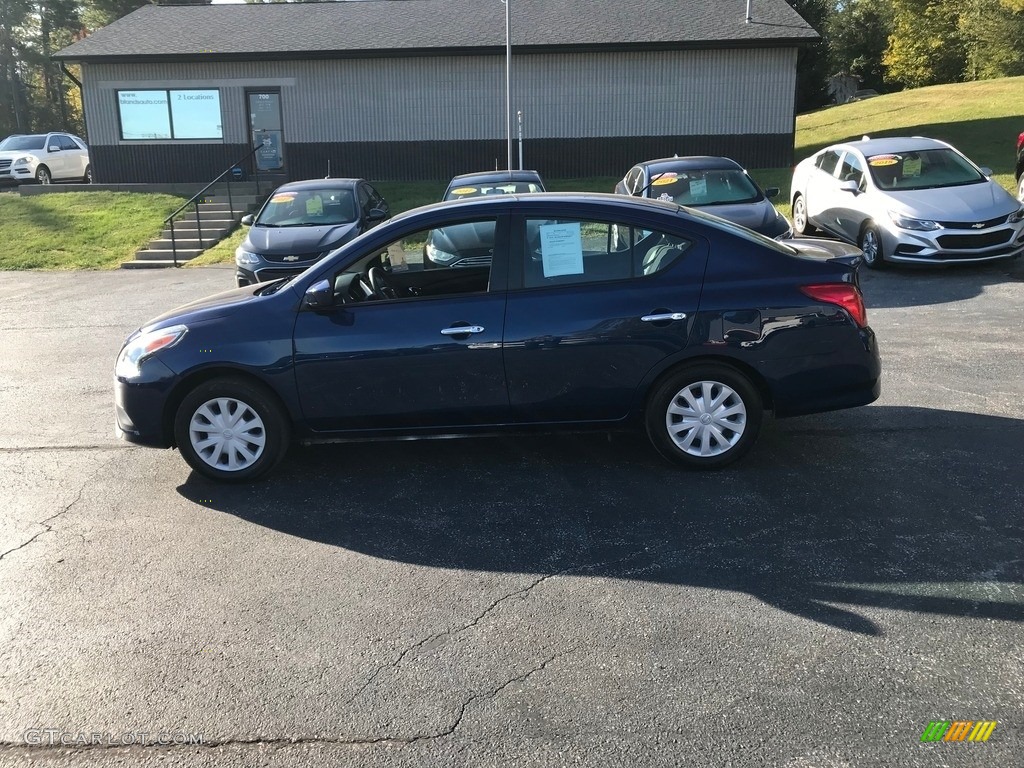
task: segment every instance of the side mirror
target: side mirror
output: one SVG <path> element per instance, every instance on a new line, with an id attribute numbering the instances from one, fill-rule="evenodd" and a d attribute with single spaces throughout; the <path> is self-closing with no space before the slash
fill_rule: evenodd
<path id="1" fill-rule="evenodd" d="M 331 281 L 327 279 L 317 281 L 306 290 L 304 298 L 304 305 L 312 309 L 323 309 L 328 308 L 334 305 L 334 294 L 333 285 Z"/>
<path id="2" fill-rule="evenodd" d="M 378 207 L 370 210 L 366 216 L 366 223 L 373 224 L 379 223 L 385 220 L 389 217 L 389 211 L 384 208 Z"/>
<path id="3" fill-rule="evenodd" d="M 52 145 L 48 147 L 48 152 L 51 153 L 62 151 L 60 147 L 56 145 Z"/>
<path id="4" fill-rule="evenodd" d="M 240 222 L 242 225 L 251 226 L 254 222 L 254 218 L 253 214 L 246 214 L 241 218 Z"/>
<path id="5" fill-rule="evenodd" d="M 982 174 L 987 177 L 991 177 L 993 175 L 993 171 L 990 167 L 983 166 L 979 168 L 979 169 Z"/>
<path id="6" fill-rule="evenodd" d="M 765 196 L 769 199 L 773 199 L 779 196 L 780 192 L 780 188 L 775 187 L 765 189 Z"/>
<path id="7" fill-rule="evenodd" d="M 847 180 L 840 183 L 839 188 L 840 191 L 853 193 L 855 194 L 858 192 L 859 186 L 858 182 L 851 180 Z"/>

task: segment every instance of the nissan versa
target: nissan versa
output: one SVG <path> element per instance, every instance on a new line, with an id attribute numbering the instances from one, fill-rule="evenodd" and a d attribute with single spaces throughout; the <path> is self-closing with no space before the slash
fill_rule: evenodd
<path id="1" fill-rule="evenodd" d="M 115 362 L 116 425 L 127 440 L 151 446 L 176 446 L 195 471 L 218 480 L 248 480 L 267 473 L 282 459 L 290 443 L 360 438 L 444 436 L 524 429 L 641 427 L 662 456 L 685 467 L 717 469 L 739 458 L 753 446 L 766 411 L 785 416 L 863 405 L 879 397 L 880 358 L 858 285 L 859 253 L 847 244 L 821 241 L 780 242 L 674 203 L 604 194 L 509 194 L 436 204 L 405 213 L 351 241 L 298 276 L 229 291 L 189 304 L 153 319 L 129 337 Z M 423 269 L 423 247 L 432 230 L 481 222 L 495 227 L 493 259 L 479 266 L 445 270 Z"/>

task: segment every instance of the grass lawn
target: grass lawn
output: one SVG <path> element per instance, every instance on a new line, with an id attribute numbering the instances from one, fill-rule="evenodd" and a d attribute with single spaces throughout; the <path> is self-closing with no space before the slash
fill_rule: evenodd
<path id="1" fill-rule="evenodd" d="M 22 196 L 16 193 L 0 193 L 0 269 L 107 269 L 116 267 L 160 233 L 164 219 L 184 201 L 174 196 L 98 191 Z"/>

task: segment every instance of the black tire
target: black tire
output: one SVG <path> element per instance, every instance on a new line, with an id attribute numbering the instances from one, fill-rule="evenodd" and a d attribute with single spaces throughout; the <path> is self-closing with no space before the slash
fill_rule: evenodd
<path id="1" fill-rule="evenodd" d="M 224 377 L 202 383 L 186 395 L 178 409 L 174 421 L 174 433 L 178 449 L 192 468 L 208 478 L 222 482 L 241 482 L 250 481 L 268 473 L 283 459 L 289 445 L 290 425 L 283 410 L 271 393 L 258 383 L 234 377 Z M 219 441 L 215 437 L 216 431 L 205 432 L 192 429 L 193 422 L 216 427 L 215 421 L 222 413 L 226 419 L 241 418 L 248 427 L 241 431 L 230 423 Z M 230 468 L 230 461 L 238 461 L 239 457 L 246 463 L 237 468 Z M 207 446 L 198 445 L 207 440 L 216 440 L 214 444 Z M 258 447 L 262 435 L 262 448 Z"/>
<path id="2" fill-rule="evenodd" d="M 814 234 L 817 230 L 810 222 L 807 216 L 805 197 L 797 193 L 793 199 L 792 209 L 793 231 L 798 236 L 804 236 Z"/>
<path id="3" fill-rule="evenodd" d="M 52 183 L 52 176 L 48 167 L 44 165 L 39 165 L 35 175 L 36 182 L 42 185 L 48 185 Z"/>
<path id="4" fill-rule="evenodd" d="M 858 242 L 858 246 L 862 251 L 865 265 L 872 269 L 880 270 L 885 268 L 887 264 L 885 258 L 880 232 L 874 224 L 868 223 L 862 229 Z"/>
<path id="5" fill-rule="evenodd" d="M 661 382 L 648 400 L 645 416 L 647 434 L 655 449 L 670 462 L 693 469 L 719 469 L 739 459 L 748 452 L 756 440 L 763 418 L 763 404 L 760 394 L 748 378 L 736 370 L 725 365 L 707 363 L 687 366 L 674 372 Z M 684 392 L 694 386 L 702 396 L 694 399 L 696 408 L 685 399 Z M 724 395 L 726 400 L 705 412 L 705 388 L 713 403 Z M 670 423 L 681 428 L 685 417 L 695 419 L 693 427 L 670 430 Z M 694 416 L 687 417 L 679 410 L 690 410 Z"/>
<path id="6" fill-rule="evenodd" d="M 93 183 L 93 179 L 91 165 L 88 165 L 85 170 L 85 173 L 83 177 L 83 183 L 89 184 Z"/>

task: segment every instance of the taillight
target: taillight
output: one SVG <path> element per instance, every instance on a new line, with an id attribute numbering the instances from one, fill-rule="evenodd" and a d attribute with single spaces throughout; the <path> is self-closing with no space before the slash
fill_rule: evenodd
<path id="1" fill-rule="evenodd" d="M 866 310 L 861 292 L 854 286 L 846 283 L 830 283 L 802 286 L 799 290 L 811 298 L 821 302 L 836 305 L 846 310 L 858 326 L 862 328 L 867 326 Z"/>
<path id="2" fill-rule="evenodd" d="M 1017 145 L 1017 150 L 1020 151 L 1024 145 L 1024 131 L 1018 136 Z"/>

